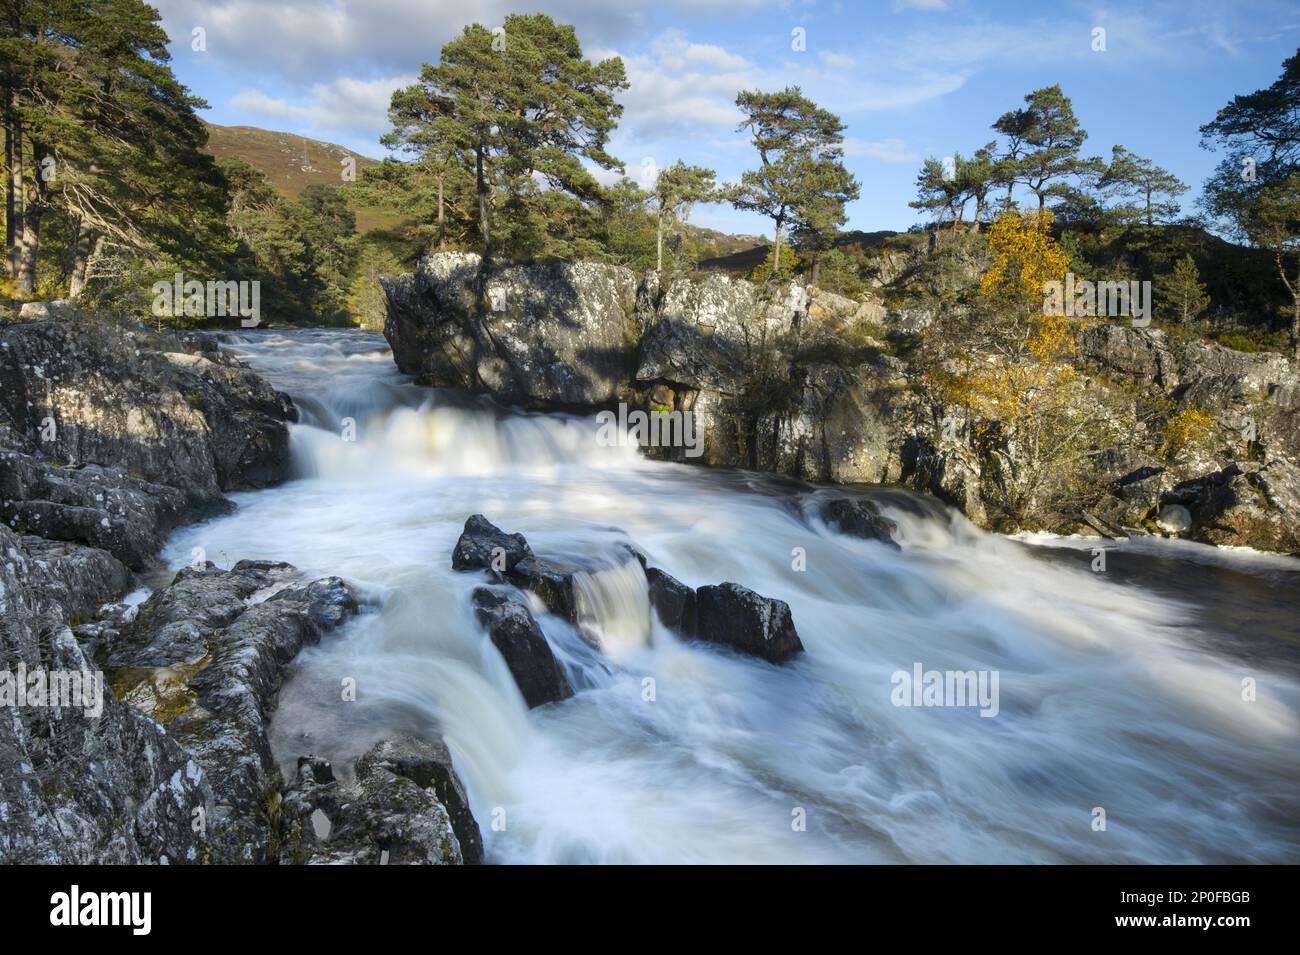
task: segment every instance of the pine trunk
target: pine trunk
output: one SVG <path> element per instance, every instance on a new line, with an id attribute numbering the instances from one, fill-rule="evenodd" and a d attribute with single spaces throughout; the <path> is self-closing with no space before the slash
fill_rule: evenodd
<path id="1" fill-rule="evenodd" d="M 771 275 L 773 277 L 777 276 L 780 266 L 780 259 L 783 218 L 777 218 L 775 226 L 775 234 L 773 264 Z"/>
<path id="2" fill-rule="evenodd" d="M 44 183 L 40 175 L 41 163 L 47 152 L 40 144 L 33 144 L 33 180 L 30 193 L 24 197 L 21 225 L 21 235 L 15 279 L 16 288 L 22 295 L 29 296 L 35 292 L 37 264 L 41 227 L 44 211 Z"/>
<path id="3" fill-rule="evenodd" d="M 438 234 L 437 247 L 439 251 L 443 251 L 445 244 L 445 221 L 444 198 L 444 174 L 438 177 L 438 200 L 437 220 Z"/>
<path id="4" fill-rule="evenodd" d="M 663 214 L 661 210 L 657 218 L 657 235 L 656 258 L 656 271 L 662 271 L 663 247 Z"/>
<path id="5" fill-rule="evenodd" d="M 492 256 L 492 246 L 489 207 L 489 198 L 484 165 L 484 152 L 481 146 L 476 151 L 476 185 L 481 235 L 484 247 L 483 263 L 485 267 L 489 264 Z"/>
<path id="6" fill-rule="evenodd" d="M 6 259 L 6 272 L 12 277 L 17 277 L 19 254 L 22 236 L 23 206 L 22 133 L 21 121 L 11 112 L 7 118 L 6 135 L 6 157 L 9 161 L 6 188 L 7 198 Z"/>
<path id="7" fill-rule="evenodd" d="M 4 267 L 6 276 L 12 277 L 14 264 L 9 252 L 15 245 L 16 224 L 15 220 L 16 206 L 12 179 L 9 174 L 13 166 L 14 156 L 12 122 L 12 92 L 6 89 L 4 124 L 4 168 L 6 175 L 6 194 L 5 217 L 6 230 L 5 245 L 6 250 Z"/>
<path id="8" fill-rule="evenodd" d="M 101 237 L 96 236 L 83 220 L 78 226 L 73 244 L 73 260 L 68 295 L 69 299 L 75 301 L 79 299 L 84 291 L 89 260 L 99 248 L 102 241 Z"/>

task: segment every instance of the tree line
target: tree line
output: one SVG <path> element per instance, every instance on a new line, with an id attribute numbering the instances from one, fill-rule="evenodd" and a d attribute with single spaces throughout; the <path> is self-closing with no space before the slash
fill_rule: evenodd
<path id="1" fill-rule="evenodd" d="M 617 97 L 628 85 L 622 60 L 585 57 L 574 28 L 542 14 L 509 15 L 499 29 L 470 24 L 391 99 L 385 146 L 398 155 L 363 171 L 355 183 L 315 188 L 292 200 L 279 194 L 256 169 L 237 160 L 218 162 L 204 151 L 207 133 L 195 111 L 206 106 L 173 77 L 157 12 L 140 0 L 0 0 L 0 120 L 4 128 L 5 278 L 18 298 L 56 291 L 75 298 L 98 279 L 101 295 L 130 305 L 132 288 L 148 288 L 153 276 L 180 269 L 265 281 L 263 301 L 282 302 L 282 318 L 320 320 L 347 314 L 358 276 L 389 260 L 358 240 L 351 210 L 355 203 L 388 206 L 413 223 L 421 247 L 477 249 L 487 269 L 496 259 L 591 258 L 656 269 L 689 267 L 709 245 L 683 224 L 699 203 L 728 203 L 771 220 L 773 244 L 759 277 L 789 274 L 794 249 L 813 284 L 845 269 L 837 255 L 848 204 L 859 196 L 859 183 L 843 164 L 845 123 L 792 86 L 777 91 L 741 90 L 735 101 L 755 159 L 736 181 L 722 184 L 713 170 L 677 160 L 636 183 L 608 145 L 623 111 Z M 1082 155 L 1087 135 L 1059 85 L 1033 91 L 990 125 L 995 137 L 972 152 L 924 161 L 912 206 L 959 232 L 1018 207 L 1017 191 L 1038 211 L 1051 210 L 1059 227 L 1155 226 L 1173 220 L 1187 186 L 1153 161 L 1116 144 L 1107 159 Z M 1271 87 L 1236 98 L 1201 129 L 1204 145 L 1227 152 L 1201 199 L 1202 212 L 1246 244 L 1268 250 L 1293 301 L 1292 336 L 1300 335 L 1300 252 L 1297 248 L 1300 52 Z M 1195 277 L 1182 267 L 1183 284 L 1194 300 Z"/>

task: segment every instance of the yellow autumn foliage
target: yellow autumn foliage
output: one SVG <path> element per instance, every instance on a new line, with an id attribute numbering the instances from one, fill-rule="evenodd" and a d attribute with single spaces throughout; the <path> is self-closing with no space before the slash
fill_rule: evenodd
<path id="1" fill-rule="evenodd" d="M 987 236 L 988 246 L 994 260 L 992 266 L 980 280 L 982 295 L 993 300 L 1005 301 L 1009 299 L 1023 304 L 1027 314 L 1041 314 L 1045 285 L 1052 281 L 1062 281 L 1069 268 L 1069 257 L 1050 233 L 1054 213 L 1047 209 L 1028 213 L 1013 209 L 1004 212 L 990 225 Z"/>
<path id="2" fill-rule="evenodd" d="M 994 262 L 980 280 L 980 293 L 1007 326 L 1000 337 L 1000 353 L 994 361 L 961 362 L 965 366 L 959 374 L 945 374 L 939 383 L 944 396 L 969 408 L 977 417 L 1010 429 L 1046 403 L 1077 377 L 1072 368 L 1062 365 L 1076 349 L 1073 322 L 1069 317 L 1043 314 L 1044 285 L 1051 281 L 1062 281 L 1069 266 L 1069 258 L 1049 232 L 1053 217 L 1052 211 L 1030 212 L 1011 210 L 1002 213 L 989 229 L 987 239 Z"/>
<path id="3" fill-rule="evenodd" d="M 1170 457 L 1175 456 L 1185 447 L 1203 442 L 1211 435 L 1215 420 L 1211 412 L 1199 407 L 1188 407 L 1172 415 L 1166 425 L 1161 452 Z"/>

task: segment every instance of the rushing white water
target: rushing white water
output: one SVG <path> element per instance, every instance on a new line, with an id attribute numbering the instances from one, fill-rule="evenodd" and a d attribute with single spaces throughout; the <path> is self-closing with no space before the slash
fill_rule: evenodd
<path id="1" fill-rule="evenodd" d="M 342 767 L 387 732 L 439 730 L 451 748 L 494 862 L 1111 862 L 1300 861 L 1300 697 L 1296 675 L 1298 561 L 1245 562 L 1226 570 L 1158 550 L 1113 551 L 1107 573 L 1092 573 L 1090 549 L 1044 549 L 982 533 L 959 517 L 903 492 L 874 492 L 899 529 L 902 551 L 836 534 L 816 518 L 819 490 L 762 475 L 645 461 L 632 450 L 597 446 L 594 419 L 505 413 L 488 403 L 412 386 L 399 377 L 379 336 L 316 330 L 248 334 L 230 346 L 296 399 L 304 417 L 291 434 L 299 478 L 276 489 L 237 495 L 237 512 L 175 534 L 165 556 L 179 567 L 197 546 L 223 566 L 243 558 L 286 559 L 312 574 L 342 574 L 371 599 L 367 613 L 298 658 L 275 715 L 273 748 L 290 773 L 299 753 L 318 752 Z M 476 512 L 527 538 L 536 553 L 582 561 L 580 632 L 549 614 L 538 619 L 579 692 L 563 703 L 527 711 L 504 663 L 473 617 L 468 596 L 481 577 L 450 570 L 450 552 L 467 516 Z M 640 567 L 620 557 L 625 543 L 691 586 L 730 580 L 789 602 L 807 653 L 782 668 L 675 638 L 652 615 Z M 998 671 L 999 713 L 986 719 L 974 707 L 895 707 L 891 674 L 928 669 Z M 356 680 L 356 702 L 341 700 L 346 678 Z M 1243 701 L 1242 679 L 1255 680 L 1256 699 Z M 1094 829 L 1097 806 L 1105 810 L 1105 831 Z M 1187 567 L 1202 575 L 1180 590 Z"/>

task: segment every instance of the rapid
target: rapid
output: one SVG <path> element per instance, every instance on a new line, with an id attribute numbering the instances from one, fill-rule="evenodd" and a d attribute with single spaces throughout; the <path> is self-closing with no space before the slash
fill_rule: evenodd
<path id="1" fill-rule="evenodd" d="M 244 557 L 290 561 L 309 575 L 342 575 L 366 597 L 365 612 L 296 659 L 273 720 L 272 747 L 290 779 L 299 754 L 316 752 L 343 770 L 375 741 L 392 732 L 441 733 L 451 749 L 493 863 L 737 863 L 1300 862 L 1300 560 L 1154 541 L 1109 544 L 1107 572 L 1092 572 L 1094 540 L 992 536 L 931 501 L 897 489 L 820 489 L 774 476 L 647 460 L 634 448 L 600 446 L 595 418 L 514 412 L 479 398 L 415 386 L 397 372 L 383 337 L 348 330 L 244 331 L 223 344 L 296 400 L 301 420 L 290 428 L 296 478 L 278 488 L 235 494 L 236 511 L 174 533 L 163 559 L 178 569 L 199 549 L 223 568 Z M 580 628 L 548 614 L 538 620 L 578 692 L 568 700 L 529 711 L 470 607 L 479 574 L 453 572 L 449 555 L 471 513 L 525 536 L 536 553 L 582 561 Z M 640 565 L 618 557 L 627 543 L 691 587 L 730 580 L 789 603 L 807 653 L 781 667 L 675 637 L 653 615 Z M 1000 702 L 992 719 L 969 707 L 896 707 L 892 674 L 923 669 L 997 671 Z M 829 493 L 869 494 L 898 526 L 899 550 L 836 533 L 816 516 Z"/>

